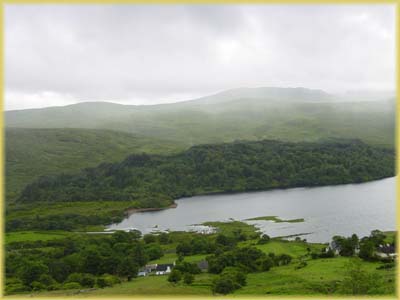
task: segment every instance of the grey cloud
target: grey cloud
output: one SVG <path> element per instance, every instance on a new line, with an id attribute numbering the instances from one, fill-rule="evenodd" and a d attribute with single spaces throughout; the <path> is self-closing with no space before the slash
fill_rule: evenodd
<path id="1" fill-rule="evenodd" d="M 242 86 L 302 86 L 333 91 L 351 89 L 393 89 L 395 72 L 395 7 L 391 5 L 151 5 L 7 5 L 5 10 L 6 90 L 7 108 L 42 106 L 45 98 L 49 106 L 73 101 L 104 100 L 131 103 L 152 103 L 179 100 Z M 55 95 L 53 104 L 49 95 Z"/>

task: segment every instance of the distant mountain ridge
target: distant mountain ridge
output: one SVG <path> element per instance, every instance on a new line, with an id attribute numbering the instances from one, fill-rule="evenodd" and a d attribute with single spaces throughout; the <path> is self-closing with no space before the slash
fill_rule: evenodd
<path id="1" fill-rule="evenodd" d="M 238 139 L 275 139 L 301 141 L 315 141 L 321 138 L 332 137 L 359 138 L 368 142 L 392 145 L 394 138 L 394 123 L 395 101 L 389 99 L 385 101 L 352 102 L 348 99 L 330 94 L 323 91 L 301 88 L 288 88 L 263 87 L 259 88 L 243 88 L 228 90 L 209 96 L 187 101 L 167 104 L 134 106 L 103 102 L 88 102 L 65 106 L 4 112 L 6 127 L 30 128 L 70 128 L 101 129 L 121 131 L 156 138 L 166 139 L 189 145 L 204 143 L 229 142 Z"/>
<path id="2" fill-rule="evenodd" d="M 325 92 L 325 91 L 317 89 L 311 89 L 300 87 L 291 88 L 273 87 L 266 87 L 250 88 L 244 87 L 242 88 L 230 89 L 210 95 L 178 102 L 144 105 L 137 105 L 113 103 L 112 101 L 87 101 L 61 106 L 52 106 L 41 108 L 36 108 L 12 110 L 7 111 L 6 113 L 12 112 L 31 111 L 54 109 L 79 106 L 80 107 L 90 105 L 98 105 L 103 106 L 100 108 L 122 107 L 130 109 L 137 108 L 151 108 L 159 106 L 174 105 L 172 106 L 186 105 L 209 102 L 218 103 L 229 101 L 233 99 L 248 98 L 275 98 L 279 100 L 294 100 L 299 96 L 303 101 L 332 100 L 334 96 Z"/>

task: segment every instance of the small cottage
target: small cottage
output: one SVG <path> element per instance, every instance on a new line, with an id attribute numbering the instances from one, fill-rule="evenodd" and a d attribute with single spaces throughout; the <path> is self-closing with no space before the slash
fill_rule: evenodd
<path id="1" fill-rule="evenodd" d="M 382 258 L 392 258 L 396 257 L 396 250 L 394 246 L 395 245 L 386 244 L 382 244 L 384 245 L 379 245 L 377 249 L 376 255 Z"/>
<path id="2" fill-rule="evenodd" d="M 158 264 L 156 270 L 155 268 L 156 275 L 163 275 L 171 273 L 171 271 L 174 266 L 174 264 Z"/>
<path id="3" fill-rule="evenodd" d="M 147 273 L 150 273 L 156 270 L 157 266 L 157 264 L 149 264 L 145 266 L 144 269 Z"/>

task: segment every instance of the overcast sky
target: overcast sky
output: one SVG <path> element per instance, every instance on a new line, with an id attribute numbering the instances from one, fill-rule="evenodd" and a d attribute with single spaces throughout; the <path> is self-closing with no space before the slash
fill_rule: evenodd
<path id="1" fill-rule="evenodd" d="M 6 5 L 5 14 L 6 110 L 69 104 L 84 101 L 109 101 L 128 104 L 149 104 L 180 101 L 221 91 L 229 88 L 267 86 L 318 88 L 330 92 L 371 89 L 378 90 L 393 90 L 395 86 L 395 5 L 188 5 Z"/>

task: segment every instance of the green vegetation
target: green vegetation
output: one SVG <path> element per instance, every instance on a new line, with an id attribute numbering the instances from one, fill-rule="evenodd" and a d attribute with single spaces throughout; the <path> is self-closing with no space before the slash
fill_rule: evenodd
<path id="1" fill-rule="evenodd" d="M 121 221 L 127 215 L 126 212 L 128 209 L 141 206 L 135 201 L 92 201 L 90 202 L 74 202 L 52 203 L 35 203 L 25 204 L 15 203 L 8 205 L 6 219 L 6 231 L 8 232 L 16 229 L 21 230 L 28 230 L 32 229 L 41 230 L 69 230 L 92 231 L 102 231 L 107 224 Z"/>
<path id="2" fill-rule="evenodd" d="M 289 143 L 265 140 L 257 142 L 240 142 L 225 144 L 195 146 L 184 152 L 170 156 L 163 156 L 142 154 L 130 156 L 120 163 L 104 163 L 95 168 L 84 169 L 79 174 L 42 177 L 25 188 L 18 201 L 28 203 L 37 202 L 108 201 L 137 201 L 145 207 L 162 207 L 172 203 L 173 198 L 216 192 L 235 192 L 304 186 L 313 186 L 360 182 L 394 176 L 394 151 L 370 146 L 358 141 L 341 141 L 321 143 Z"/>
<path id="3" fill-rule="evenodd" d="M 211 193 L 236 192 L 305 186 L 316 186 L 369 181 L 394 175 L 394 155 L 395 101 L 335 102 L 333 96 L 320 91 L 300 89 L 261 88 L 233 90 L 189 102 L 154 106 L 128 106 L 106 103 L 85 103 L 63 107 L 6 112 L 6 205 L 5 268 L 6 294 L 72 295 L 78 293 L 82 295 L 209 295 L 215 294 L 292 295 L 306 294 L 321 295 L 394 295 L 395 267 L 392 257 L 376 254 L 380 243 L 395 244 L 395 233 L 372 232 L 369 237 L 332 237 L 340 249 L 325 251 L 327 245 L 308 243 L 299 239 L 288 241 L 259 234 L 254 226 L 240 222 L 209 222 L 204 224 L 218 229 L 211 235 L 183 232 L 173 232 L 141 237 L 139 232 L 89 235 L 86 231 L 102 231 L 105 225 L 122 220 L 132 208 L 166 208 L 178 197 Z M 138 271 L 148 263 L 173 263 L 177 264 L 170 276 L 149 276 L 136 278 Z M 303 219 L 282 220 L 275 215 L 250 219 L 280 222 L 303 222 Z M 200 272 L 196 263 L 208 261 L 208 272 Z"/>
<path id="4" fill-rule="evenodd" d="M 71 234 L 70 232 L 62 231 L 19 231 L 17 232 L 9 232 L 5 234 L 5 243 L 6 245 L 11 243 L 22 242 L 47 241 L 49 240 L 60 239 L 64 238 L 68 235 Z"/>
<path id="5" fill-rule="evenodd" d="M 281 219 L 276 216 L 261 216 L 263 217 L 258 217 L 247 219 L 245 220 L 252 221 L 263 220 L 268 221 L 272 221 L 276 223 L 286 222 L 291 223 L 305 222 L 303 218 L 293 219 L 289 219 L 287 220 Z"/>
<path id="6" fill-rule="evenodd" d="M 225 235 L 234 235 L 238 236 L 239 234 L 243 234 L 247 236 L 251 236 L 255 234 L 259 235 L 258 234 L 255 226 L 243 222 L 232 220 L 228 222 L 221 222 L 217 221 L 211 222 L 206 222 L 202 224 L 208 226 L 215 228 L 216 228 L 217 232 L 222 234 Z"/>
<path id="7" fill-rule="evenodd" d="M 386 97 L 387 100 L 377 99 L 381 101 L 358 101 L 352 97 L 342 102 L 340 96 L 330 95 L 321 91 L 301 88 L 282 88 L 264 87 L 262 88 L 229 90 L 218 94 L 191 101 L 169 104 L 145 106 L 120 105 L 111 103 L 84 103 L 73 105 L 32 110 L 13 111 L 5 112 L 5 122 L 7 127 L 31 128 L 74 128 L 107 129 L 126 132 L 159 139 L 166 139 L 190 146 L 196 144 L 230 142 L 239 139 L 249 140 L 276 139 L 288 141 L 317 141 L 328 137 L 347 138 L 359 138 L 365 142 L 394 147 L 395 111 L 395 98 Z"/>
<path id="8" fill-rule="evenodd" d="M 367 145 L 359 141 L 334 141 L 322 143 L 290 143 L 267 141 L 195 146 L 181 153 L 167 156 L 140 154 L 131 155 L 119 163 L 104 163 L 94 168 L 87 168 L 74 175 L 63 175 L 42 177 L 26 187 L 17 201 L 7 207 L 6 231 L 15 230 L 75 230 L 95 225 L 99 226 L 121 221 L 127 208 L 160 208 L 170 206 L 176 198 L 214 192 L 235 192 L 304 186 L 314 186 L 367 181 L 392 176 L 394 172 L 394 154 L 391 150 Z M 299 222 L 304 220 L 281 220 L 276 217 L 262 217 L 263 220 Z"/>
<path id="9" fill-rule="evenodd" d="M 395 295 L 395 270 L 393 262 L 375 256 L 373 260 L 361 260 L 354 255 L 325 258 L 315 257 L 312 253 L 325 253 L 326 244 L 315 244 L 302 241 L 290 241 L 274 238 L 265 243 L 260 244 L 261 238 L 254 228 L 245 235 L 236 234 L 242 227 L 237 222 L 220 223 L 225 228 L 224 235 L 220 232 L 208 235 L 184 232 L 176 232 L 153 235 L 142 238 L 135 232 L 130 233 L 118 232 L 111 235 L 71 235 L 62 240 L 51 240 L 38 243 L 24 243 L 23 247 L 15 242 L 7 244 L 6 289 L 8 294 L 28 293 L 39 296 L 74 295 L 86 296 L 105 295 L 192 295 L 232 294 L 232 296 L 253 295 Z M 170 275 L 136 277 L 137 271 L 147 263 L 154 263 L 163 258 L 165 263 L 177 263 Z M 373 231 L 370 236 L 360 239 L 357 243 L 372 241 L 377 244 L 388 238 L 394 243 L 393 234 Z M 178 254 L 170 250 L 178 250 L 189 241 L 190 245 L 206 245 L 202 247 L 195 246 L 190 252 Z M 208 261 L 208 272 L 201 272 L 196 263 L 205 259 Z M 154 248 L 163 249 L 157 260 L 148 261 Z M 349 238 L 335 236 L 334 240 L 354 240 L 354 235 Z M 63 268 L 63 272 L 58 272 L 59 268 Z"/>
<path id="10" fill-rule="evenodd" d="M 7 128 L 5 132 L 6 145 L 6 182 L 7 202 L 9 203 L 16 198 L 24 186 L 40 176 L 76 172 L 83 168 L 95 166 L 104 161 L 113 162 L 119 161 L 128 155 L 134 153 L 170 153 L 182 149 L 179 144 L 126 133 L 107 130 L 73 129 L 41 129 Z"/>

